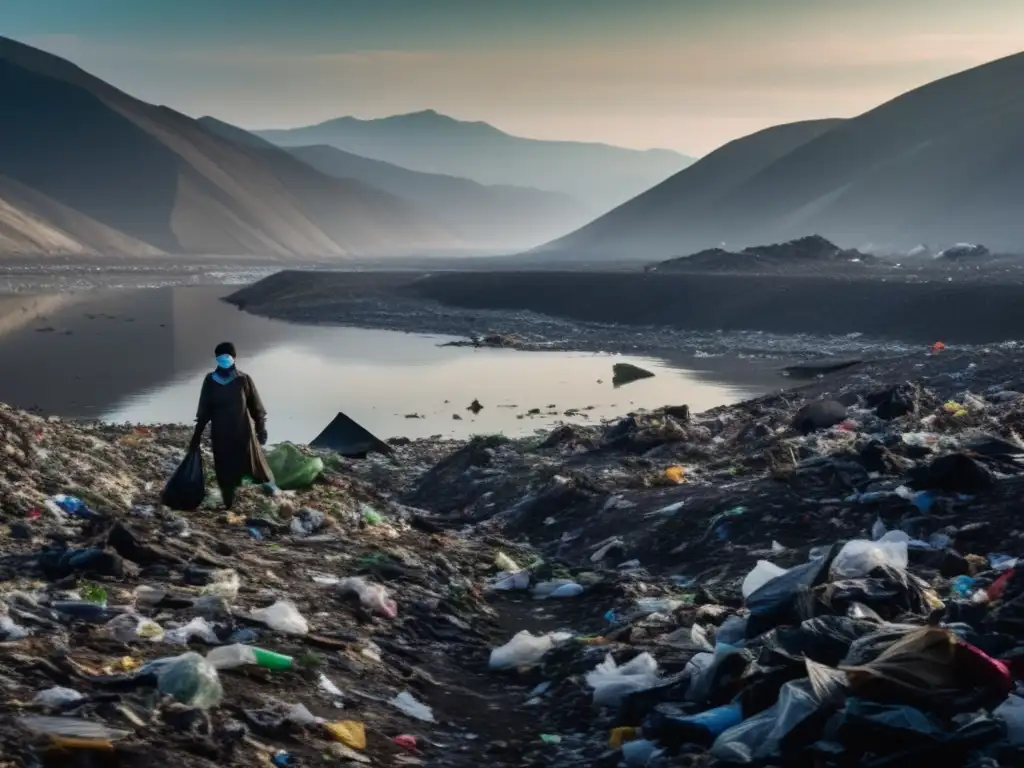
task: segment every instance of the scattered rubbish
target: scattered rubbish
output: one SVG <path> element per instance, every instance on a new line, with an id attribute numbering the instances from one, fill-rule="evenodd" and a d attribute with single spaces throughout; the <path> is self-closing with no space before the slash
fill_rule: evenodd
<path id="1" fill-rule="evenodd" d="M 213 627 L 203 617 L 197 617 L 182 627 L 166 631 L 163 637 L 164 641 L 171 644 L 187 645 L 192 640 L 196 638 L 200 639 L 207 643 L 216 644 L 219 640 Z"/>
<path id="2" fill-rule="evenodd" d="M 588 685 L 594 690 L 593 701 L 598 706 L 617 706 L 625 696 L 654 687 L 660 682 L 657 661 L 648 653 L 641 653 L 622 666 L 618 666 L 610 654 L 593 670 L 587 674 L 586 679 Z"/>
<path id="3" fill-rule="evenodd" d="M 391 700 L 391 704 L 398 709 L 409 716 L 424 722 L 434 722 L 434 718 L 432 710 L 427 706 L 416 700 L 411 693 L 405 691 L 398 694 L 395 698 Z"/>
<path id="4" fill-rule="evenodd" d="M 294 665 L 294 659 L 289 656 L 247 645 L 236 643 L 231 645 L 221 646 L 213 649 L 207 653 L 206 660 L 214 669 L 231 669 L 246 665 L 255 665 L 271 670 L 282 670 L 291 669 Z M 334 694 L 335 689 L 324 689 L 333 695 L 341 695 L 340 691 Z M 331 682 L 322 676 L 321 688 L 324 680 Z"/>
<path id="5" fill-rule="evenodd" d="M 359 599 L 362 605 L 369 610 L 387 618 L 395 618 L 397 614 L 397 603 L 389 597 L 387 590 L 381 585 L 369 583 L 358 577 L 350 577 L 340 580 L 336 585 L 337 591 L 342 594 L 355 594 Z"/>
<path id="6" fill-rule="evenodd" d="M 294 604 L 289 601 L 279 601 L 268 607 L 251 611 L 250 615 L 252 619 L 264 623 L 273 630 L 295 635 L 305 635 L 309 633 L 309 625 L 305 618 L 301 615 Z"/>
<path id="7" fill-rule="evenodd" d="M 58 686 L 38 692 L 32 700 L 32 704 L 49 708 L 58 708 L 71 703 L 81 701 L 86 698 L 76 690 Z"/>
<path id="8" fill-rule="evenodd" d="M 415 736 L 407 734 L 402 734 L 392 738 L 392 741 L 399 746 L 411 752 L 418 752 L 418 744 Z"/>
<path id="9" fill-rule="evenodd" d="M 527 630 L 523 630 L 515 635 L 509 642 L 502 646 L 493 650 L 490 655 L 489 666 L 491 670 L 500 670 L 509 669 L 536 664 L 544 655 L 558 644 L 570 638 L 569 633 L 553 633 L 540 636 L 535 636 Z"/>
<path id="10" fill-rule="evenodd" d="M 354 721 L 325 722 L 324 727 L 331 735 L 337 741 L 353 749 L 361 750 L 365 749 L 367 744 L 365 728 L 362 723 Z"/>
<path id="11" fill-rule="evenodd" d="M 686 478 L 686 472 L 684 468 L 676 464 L 665 469 L 664 474 L 665 478 L 670 482 L 677 484 L 680 484 L 684 482 Z"/>
<path id="12" fill-rule="evenodd" d="M 533 591 L 533 595 L 535 599 L 561 598 L 576 597 L 584 593 L 584 586 L 570 580 L 556 580 L 548 582 L 542 582 L 535 585 Z"/>
<path id="13" fill-rule="evenodd" d="M 510 572 L 514 573 L 522 570 L 518 564 L 503 552 L 499 551 L 495 557 L 495 566 L 502 571 Z"/>

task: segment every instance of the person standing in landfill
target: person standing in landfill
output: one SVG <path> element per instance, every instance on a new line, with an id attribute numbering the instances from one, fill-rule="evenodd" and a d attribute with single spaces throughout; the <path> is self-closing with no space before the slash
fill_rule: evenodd
<path id="1" fill-rule="evenodd" d="M 252 379 L 246 374 L 238 370 L 235 363 L 236 351 L 233 343 L 225 342 L 218 345 L 215 350 L 217 368 L 204 378 L 197 414 L 197 422 L 191 445 L 192 450 L 199 448 L 207 424 L 211 424 L 211 437 L 216 477 L 226 509 L 231 509 L 236 492 L 246 478 L 258 483 L 273 482 L 273 477 L 262 448 L 267 442 L 266 412 Z"/>

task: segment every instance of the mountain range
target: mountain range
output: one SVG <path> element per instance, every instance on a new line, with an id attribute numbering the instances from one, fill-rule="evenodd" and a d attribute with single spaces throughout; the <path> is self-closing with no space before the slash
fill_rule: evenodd
<path id="1" fill-rule="evenodd" d="M 512 136 L 484 123 L 463 122 L 429 111 L 374 120 L 342 118 L 306 128 L 252 133 L 209 117 L 196 120 L 170 109 L 140 101 L 57 57 L 0 36 L 0 254 L 161 258 L 171 254 L 260 256 L 283 260 L 517 251 L 548 241 L 528 252 L 531 260 L 590 263 L 603 260 L 655 261 L 718 248 L 737 254 L 750 246 L 821 235 L 846 250 L 902 252 L 923 243 L 937 251 L 956 242 L 980 242 L 998 253 L 1024 250 L 1024 219 L 1017 210 L 1024 193 L 1024 94 L 1024 54 L 1007 57 L 922 86 L 854 118 L 806 121 L 776 126 L 730 142 L 696 162 L 667 150 L 638 151 L 596 144 L 542 141 Z"/>
<path id="2" fill-rule="evenodd" d="M 642 192 L 692 163 L 694 159 L 665 149 L 633 150 L 604 144 L 530 139 L 510 135 L 484 122 L 460 121 L 430 110 L 370 120 L 343 117 L 300 128 L 257 131 L 257 135 L 283 147 L 326 145 L 368 158 L 384 161 L 412 170 L 469 179 L 485 185 L 513 185 L 563 193 L 602 213 Z"/>
<path id="3" fill-rule="evenodd" d="M 354 179 L 404 199 L 436 217 L 475 249 L 499 252 L 530 247 L 558 236 L 593 219 L 597 212 L 565 194 L 509 185 L 484 185 L 464 178 L 414 171 L 386 162 L 363 157 L 326 145 L 291 147 L 288 152 L 306 164 L 328 175 L 341 179 Z M 203 117 L 198 121 L 212 131 L 255 148 L 271 151 L 281 151 L 268 141 L 242 129 L 210 117 Z"/>
<path id="4" fill-rule="evenodd" d="M 812 121 L 779 126 L 733 141 L 667 180 L 575 232 L 537 249 L 553 259 L 659 259 L 724 245 L 733 250 L 761 243 L 777 243 L 815 232 L 846 248 L 898 251 L 926 243 L 942 247 L 959 241 L 980 242 L 994 249 L 1018 253 L 1024 250 L 1024 219 L 1018 212 L 1024 193 L 1024 144 L 1019 137 L 1024 126 L 1024 54 L 1017 54 L 947 77 L 906 93 L 859 116 L 844 120 Z"/>
<path id="5" fill-rule="evenodd" d="M 241 254 L 282 258 L 380 255 L 457 249 L 465 245 L 449 227 L 405 200 L 355 180 L 336 178 L 315 170 L 283 150 L 257 150 L 216 134 L 196 121 L 170 109 L 140 102 L 60 58 L 0 37 L 0 249 L 8 253 L 150 257 L 166 253 Z"/>

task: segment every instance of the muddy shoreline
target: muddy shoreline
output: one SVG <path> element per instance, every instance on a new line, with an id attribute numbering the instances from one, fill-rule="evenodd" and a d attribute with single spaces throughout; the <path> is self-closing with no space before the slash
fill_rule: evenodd
<path id="1" fill-rule="evenodd" d="M 902 354 L 940 340 L 949 345 L 979 345 L 1009 341 L 1024 335 L 1024 282 L 986 278 L 919 280 L 853 279 L 848 277 L 580 272 L 400 272 L 308 273 L 285 270 L 234 293 L 227 300 L 247 312 L 292 322 L 367 326 L 412 332 L 442 333 L 469 338 L 498 334 L 513 336 L 520 347 L 656 353 L 669 350 L 701 354 L 739 354 L 798 360 L 820 357 L 876 357 Z"/>

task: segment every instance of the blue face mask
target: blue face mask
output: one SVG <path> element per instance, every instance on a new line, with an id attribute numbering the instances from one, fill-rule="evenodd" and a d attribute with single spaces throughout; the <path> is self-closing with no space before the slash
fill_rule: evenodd
<path id="1" fill-rule="evenodd" d="M 232 367 L 235 362 L 233 356 L 228 354 L 224 354 L 216 357 L 216 361 L 219 368 L 224 369 L 228 369 Z"/>

